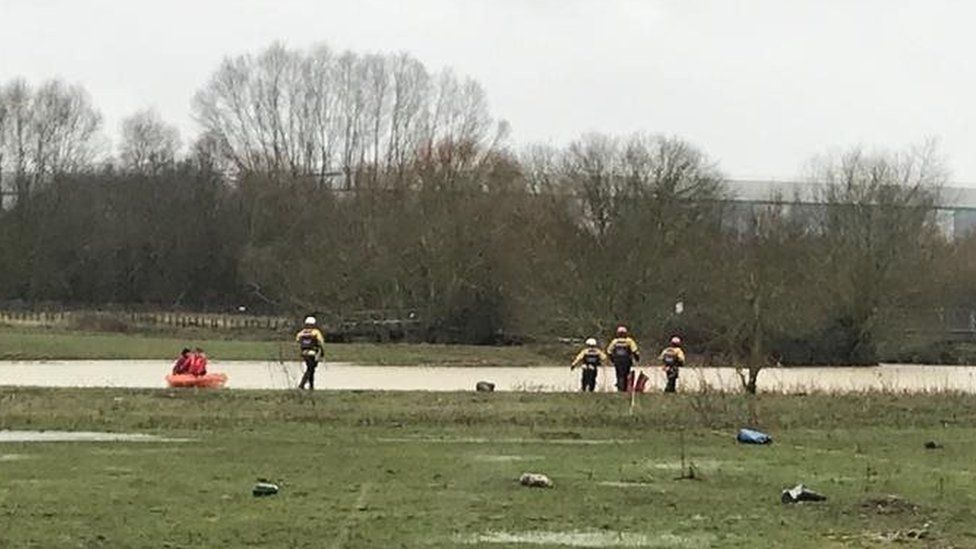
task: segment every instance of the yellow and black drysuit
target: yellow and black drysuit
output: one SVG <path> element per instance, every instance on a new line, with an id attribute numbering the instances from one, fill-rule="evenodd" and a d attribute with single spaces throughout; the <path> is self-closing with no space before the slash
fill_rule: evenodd
<path id="1" fill-rule="evenodd" d="M 628 378 L 634 365 L 639 361 L 639 350 L 636 342 L 631 337 L 617 337 L 608 344 L 607 353 L 615 369 L 617 390 L 621 392 L 627 391 L 627 386 Z"/>
<path id="2" fill-rule="evenodd" d="M 571 366 L 571 370 L 577 366 L 582 365 L 581 391 L 588 391 L 593 392 L 595 389 L 597 374 L 599 367 L 605 364 L 607 360 L 607 356 L 600 348 L 593 346 L 588 346 L 579 352 L 573 361 Z"/>
<path id="3" fill-rule="evenodd" d="M 322 333 L 318 328 L 310 327 L 306 327 L 297 333 L 296 340 L 300 348 L 300 353 L 306 367 L 304 374 L 299 385 L 299 389 L 304 389 L 307 383 L 309 390 L 314 390 L 314 382 L 315 370 L 323 354 L 324 342 L 324 337 Z"/>
<path id="4" fill-rule="evenodd" d="M 685 356 L 684 352 L 680 347 L 672 345 L 664 349 L 659 356 L 659 360 L 661 360 L 667 378 L 667 382 L 664 392 L 673 394 L 676 390 L 676 383 L 679 373 L 679 369 L 684 366 L 685 360 Z"/>

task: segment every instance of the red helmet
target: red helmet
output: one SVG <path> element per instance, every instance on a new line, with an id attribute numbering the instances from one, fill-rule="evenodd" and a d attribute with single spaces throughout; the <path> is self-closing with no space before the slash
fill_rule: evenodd
<path id="1" fill-rule="evenodd" d="M 680 337 L 676 336 L 672 336 L 670 340 L 670 345 L 676 347 L 680 346 L 682 342 Z"/>
<path id="2" fill-rule="evenodd" d="M 619 336 L 624 336 L 628 334 L 628 330 L 626 326 L 620 325 L 622 326 L 618 326 L 616 330 L 616 334 Z"/>

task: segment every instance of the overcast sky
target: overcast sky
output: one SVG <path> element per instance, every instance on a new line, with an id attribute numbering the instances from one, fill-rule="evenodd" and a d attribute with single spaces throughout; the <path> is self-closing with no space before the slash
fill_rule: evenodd
<path id="1" fill-rule="evenodd" d="M 35 83 L 56 75 L 85 86 L 104 115 L 108 135 L 115 135 L 120 119 L 139 108 L 154 107 L 188 137 L 197 131 L 190 114 L 190 100 L 224 56 L 253 52 L 281 39 L 289 47 L 304 48 L 320 43 L 361 52 L 408 51 L 434 70 L 448 65 L 479 80 L 486 88 L 494 114 L 511 122 L 513 144 L 540 141 L 560 145 L 584 132 L 630 133 L 637 130 L 678 135 L 702 147 L 733 178 L 791 178 L 813 154 L 841 147 L 902 148 L 930 137 L 939 138 L 956 182 L 976 187 L 976 77 L 974 20 L 976 3 L 964 1 L 738 0 L 641 0 L 352 0 L 341 2 L 314 0 L 0 0 L 0 82 L 20 75 Z"/>

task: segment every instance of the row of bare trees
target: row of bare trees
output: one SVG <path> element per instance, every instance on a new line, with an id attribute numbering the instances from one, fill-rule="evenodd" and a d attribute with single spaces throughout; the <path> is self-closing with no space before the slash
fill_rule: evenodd
<path id="1" fill-rule="evenodd" d="M 435 73 L 407 54 L 387 55 L 334 52 L 324 45 L 305 52 L 275 44 L 258 53 L 226 58 L 192 100 L 194 113 L 203 131 L 188 151 L 191 156 L 204 157 L 223 173 L 303 176 L 331 183 L 341 179 L 347 189 L 364 182 L 375 183 L 389 172 L 402 172 L 420 157 L 442 165 L 447 160 L 454 170 L 462 170 L 484 159 L 506 135 L 506 124 L 491 117 L 484 89 L 475 81 L 446 69 Z M 83 88 L 54 79 L 34 88 L 18 78 L 0 86 L 0 172 L 17 181 L 19 194 L 28 193 L 31 186 L 52 176 L 110 165 L 129 171 L 151 173 L 173 165 L 182 150 L 179 132 L 150 109 L 135 113 L 122 122 L 116 157 L 109 156 L 104 137 L 99 134 L 102 117 Z"/>
<path id="2" fill-rule="evenodd" d="M 448 166 L 416 161 L 400 176 L 386 175 L 383 185 L 346 192 L 322 186 L 311 178 L 249 173 L 232 184 L 202 163 L 186 161 L 150 174 L 109 170 L 61 176 L 29 197 L 31 216 L 15 215 L 26 203 L 0 216 L 0 299 L 97 304 L 110 303 L 215 308 L 241 304 L 283 313 L 317 309 L 336 316 L 369 308 L 414 313 L 425 325 L 424 338 L 436 341 L 496 342 L 519 337 L 602 334 L 620 321 L 655 339 L 673 331 L 685 334 L 694 348 L 728 352 L 760 368 L 772 357 L 795 362 L 869 362 L 897 352 L 908 327 L 895 313 L 950 305 L 972 297 L 967 278 L 976 253 L 969 239 L 946 239 L 932 214 L 937 186 L 899 181 L 885 158 L 851 153 L 823 166 L 844 180 L 823 186 L 822 206 L 786 198 L 762 204 L 736 202 L 714 166 L 698 151 L 675 138 L 588 136 L 564 149 L 528 152 L 525 159 L 498 152 L 472 170 L 460 174 Z M 686 304 L 683 316 L 673 313 L 677 300 Z"/>
<path id="3" fill-rule="evenodd" d="M 935 208 L 947 175 L 934 147 L 874 155 L 858 150 L 815 158 L 806 177 L 813 182 L 804 196 L 770 196 L 762 202 L 740 202 L 714 160 L 681 138 L 649 134 L 623 136 L 587 134 L 564 147 L 536 146 L 514 151 L 503 143 L 504 125 L 492 118 L 482 88 L 447 71 L 433 74 L 411 56 L 337 54 L 324 47 L 305 52 L 274 45 L 259 54 L 227 58 L 193 100 L 203 133 L 182 153 L 179 133 L 152 111 L 138 112 L 124 122 L 117 162 L 93 163 L 99 117 L 83 90 L 53 81 L 34 90 L 19 80 L 3 85 L 0 101 L 0 166 L 23 187 L 14 208 L 0 215 L 0 300 L 203 308 L 246 306 L 284 314 L 318 309 L 328 318 L 364 310 L 384 310 L 418 319 L 422 340 L 493 343 L 529 338 L 599 335 L 624 322 L 651 342 L 675 331 L 685 335 L 693 350 L 720 353 L 746 366 L 745 387 L 755 389 L 758 372 L 770 362 L 868 363 L 884 358 L 952 359 L 924 329 L 938 309 L 972 306 L 971 276 L 976 273 L 976 240 L 945 237 Z"/>
<path id="4" fill-rule="evenodd" d="M 194 111 L 205 132 L 215 140 L 222 155 L 238 173 L 288 174 L 292 176 L 314 176 L 322 180 L 341 173 L 348 189 L 357 185 L 359 178 L 374 181 L 383 174 L 402 173 L 418 154 L 434 155 L 434 144 L 462 144 L 476 151 L 491 150 L 490 144 L 504 135 L 505 127 L 490 116 L 484 89 L 474 80 L 459 77 L 449 69 L 432 74 L 422 63 L 408 55 L 359 55 L 351 52 L 337 53 L 324 46 L 305 52 L 275 44 L 257 55 L 244 55 L 225 59 L 202 90 L 194 98 Z M 455 162 L 470 162 L 471 156 L 456 155 Z M 462 147 L 451 147 L 452 152 L 462 152 Z"/>
<path id="5" fill-rule="evenodd" d="M 70 86 L 59 80 L 49 81 L 34 89 L 24 80 L 17 79 L 0 85 L 0 178 L 11 173 L 18 196 L 26 196 L 37 182 L 51 176 L 80 170 L 89 166 L 93 160 L 95 151 L 93 142 L 101 121 L 100 115 L 94 108 L 86 91 L 79 86 Z"/>
<path id="6" fill-rule="evenodd" d="M 127 171 L 153 172 L 176 163 L 181 146 L 178 130 L 160 119 L 159 115 L 152 109 L 138 112 L 122 121 L 117 161 L 106 157 L 106 140 L 100 132 L 102 117 L 84 88 L 55 79 L 34 87 L 21 78 L 0 84 L 0 185 L 5 177 L 20 197 L 25 197 L 39 184 L 59 176 L 80 173 L 115 163 Z"/>

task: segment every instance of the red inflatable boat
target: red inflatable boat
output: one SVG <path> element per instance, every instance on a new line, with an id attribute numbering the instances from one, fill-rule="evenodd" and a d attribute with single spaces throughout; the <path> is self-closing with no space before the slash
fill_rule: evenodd
<path id="1" fill-rule="evenodd" d="M 212 388 L 219 388 L 223 387 L 228 378 L 226 374 L 220 373 L 209 373 L 202 376 L 196 376 L 189 374 L 173 374 L 167 375 L 165 379 L 170 387 L 179 388 L 189 387 Z"/>

